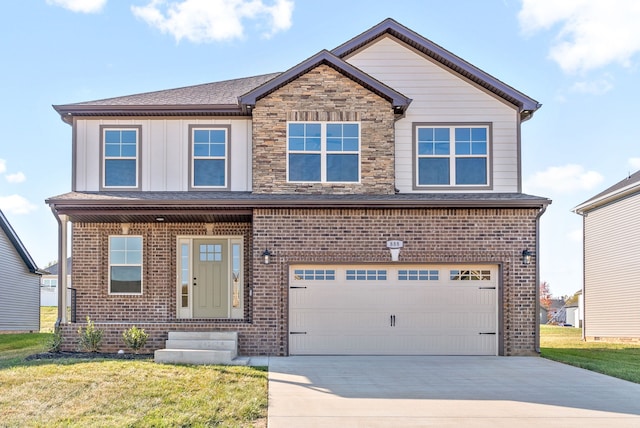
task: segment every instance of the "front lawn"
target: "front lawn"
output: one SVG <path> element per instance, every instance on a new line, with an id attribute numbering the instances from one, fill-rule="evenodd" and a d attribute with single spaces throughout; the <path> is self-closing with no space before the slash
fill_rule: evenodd
<path id="1" fill-rule="evenodd" d="M 553 360 L 634 382 L 640 384 L 640 344 L 595 342 L 584 342 L 581 338 L 581 329 L 577 328 L 541 325 L 541 356 Z"/>
<path id="2" fill-rule="evenodd" d="M 3 426 L 91 427 L 202 426 L 231 426 L 235 427 L 266 426 L 267 398 L 267 370 L 263 368 L 228 366 L 195 366 L 155 364 L 152 360 L 80 359 L 24 360 L 26 356 L 44 351 L 47 334 L 27 334 L 23 335 L 0 335 L 0 413 Z"/>

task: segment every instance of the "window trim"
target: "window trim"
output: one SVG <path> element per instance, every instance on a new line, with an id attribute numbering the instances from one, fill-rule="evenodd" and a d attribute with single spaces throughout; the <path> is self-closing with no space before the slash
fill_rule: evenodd
<path id="1" fill-rule="evenodd" d="M 361 184 L 362 180 L 362 125 L 360 121 L 286 121 L 286 183 L 299 184 L 326 184 L 330 185 L 335 184 Z M 305 154 L 301 151 L 290 151 L 289 146 L 289 124 L 320 124 L 321 128 L 320 143 L 320 151 L 309 152 L 309 154 L 320 154 L 320 181 L 298 181 L 290 180 L 290 167 L 289 162 L 290 154 L 294 153 Z M 327 150 L 327 140 L 326 129 L 328 124 L 354 124 L 358 125 L 358 151 L 334 152 Z M 341 154 L 357 154 L 358 158 L 358 179 L 355 181 L 327 181 L 327 158 L 329 154 Z"/>
<path id="2" fill-rule="evenodd" d="M 107 271 L 107 279 L 108 295 L 117 296 L 142 296 L 144 293 L 144 237 L 141 235 L 125 235 L 117 234 L 117 235 L 108 235 L 108 248 Z M 111 237 L 140 238 L 141 242 L 141 257 L 140 264 L 112 264 L 111 259 Z M 111 288 L 111 266 L 140 266 L 140 292 L 113 292 Z"/>
<path id="3" fill-rule="evenodd" d="M 99 146 L 100 154 L 100 191 L 119 190 L 141 190 L 141 165 L 142 143 L 142 125 L 100 125 L 99 130 L 100 134 L 99 138 L 100 140 Z M 106 174 L 105 140 L 106 131 L 111 130 L 136 130 L 137 135 L 136 146 L 136 186 L 107 186 L 105 172 Z"/>
<path id="4" fill-rule="evenodd" d="M 188 189 L 191 191 L 225 191 L 230 189 L 231 155 L 231 125 L 213 124 L 190 124 L 188 127 L 188 156 L 189 160 L 188 173 Z M 224 186 L 195 186 L 194 181 L 194 171 L 195 173 L 194 163 L 195 159 L 193 146 L 194 142 L 194 134 L 195 130 L 218 130 L 220 129 L 224 129 L 226 133 L 225 152 L 225 182 Z"/>
<path id="5" fill-rule="evenodd" d="M 412 147 L 412 186 L 413 190 L 493 190 L 493 122 L 412 122 L 412 139 L 411 143 Z M 454 184 L 442 185 L 420 185 L 418 182 L 418 155 L 417 144 L 418 128 L 426 128 L 431 127 L 450 128 L 452 132 L 456 128 L 475 128 L 483 127 L 487 129 L 487 152 L 486 156 L 487 162 L 487 184 L 475 185 L 458 185 Z M 455 163 L 456 156 L 455 153 L 449 154 L 450 165 Z M 452 169 L 450 174 L 455 176 L 455 169 Z"/>

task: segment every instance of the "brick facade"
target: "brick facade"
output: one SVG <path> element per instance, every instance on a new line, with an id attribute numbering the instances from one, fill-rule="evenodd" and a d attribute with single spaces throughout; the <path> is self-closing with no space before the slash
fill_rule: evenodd
<path id="1" fill-rule="evenodd" d="M 327 65 L 321 65 L 258 101 L 252 113 L 253 129 L 253 192 L 275 194 L 297 193 L 364 194 L 393 194 L 395 177 L 394 152 L 394 115 L 390 103 Z M 287 182 L 286 149 L 287 121 L 359 121 L 361 126 L 361 183 L 356 184 L 344 183 L 316 183 L 304 184 Z"/>
<path id="2" fill-rule="evenodd" d="M 213 235 L 242 235 L 245 239 L 245 317 L 241 320 L 177 320 L 176 315 L 176 240 L 178 236 L 205 235 L 205 224 L 132 224 L 128 234 L 144 236 L 144 294 L 140 296 L 114 296 L 108 294 L 108 235 L 121 233 L 120 224 L 74 223 L 73 285 L 77 292 L 79 325 L 88 314 L 98 327 L 105 330 L 104 351 L 122 349 L 121 333 L 132 325 L 143 328 L 151 335 L 146 351 L 163 348 L 168 330 L 231 330 L 239 332 L 239 352 L 245 355 L 288 355 L 288 265 L 299 263 L 390 263 L 389 252 L 385 245 L 387 240 L 399 239 L 405 242 L 399 258 L 401 263 L 488 263 L 501 265 L 500 302 L 502 317 L 501 342 L 504 355 L 531 355 L 535 353 L 536 321 L 536 260 L 528 266 L 521 263 L 521 250 L 536 248 L 536 209 L 328 209 L 255 209 L 252 224 L 236 223 L 218 223 L 214 225 Z M 74 349 L 78 323 L 64 326 L 64 349 Z M 262 265 L 260 254 L 265 247 L 274 252 L 274 263 Z"/>

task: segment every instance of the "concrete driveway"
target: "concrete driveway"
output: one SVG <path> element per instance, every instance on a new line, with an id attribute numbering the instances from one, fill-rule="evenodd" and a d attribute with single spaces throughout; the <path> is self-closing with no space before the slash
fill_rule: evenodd
<path id="1" fill-rule="evenodd" d="M 570 427 L 640 427 L 640 385 L 535 357 L 451 357 L 429 356 L 422 357 L 356 356 L 294 357 L 269 357 L 269 394 L 268 427 L 435 427 Z"/>

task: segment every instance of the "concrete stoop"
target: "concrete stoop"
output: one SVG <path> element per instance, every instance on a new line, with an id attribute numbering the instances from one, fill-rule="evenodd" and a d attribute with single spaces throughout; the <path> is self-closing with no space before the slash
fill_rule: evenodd
<path id="1" fill-rule="evenodd" d="M 237 356 L 237 343 L 238 337 L 237 332 L 177 332 L 173 331 L 168 333 L 168 339 L 165 343 L 166 349 L 155 350 L 154 359 L 157 363 L 187 364 L 202 365 L 247 365 L 249 362 L 249 358 Z"/>

